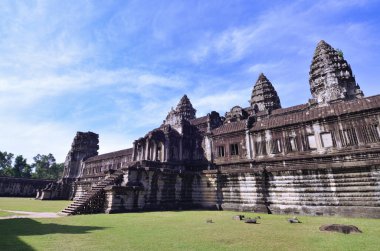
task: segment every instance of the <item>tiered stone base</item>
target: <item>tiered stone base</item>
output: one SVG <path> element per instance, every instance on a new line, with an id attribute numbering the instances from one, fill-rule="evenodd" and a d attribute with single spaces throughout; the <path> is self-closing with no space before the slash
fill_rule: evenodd
<path id="1" fill-rule="evenodd" d="M 282 214 L 333 215 L 380 218 L 380 165 L 354 167 L 319 167 L 298 169 L 250 168 L 248 164 L 246 168 L 234 169 L 219 171 L 215 170 L 198 172 L 183 172 L 161 168 L 134 167 L 124 170 L 123 180 L 120 185 L 112 185 L 105 188 L 106 199 L 105 200 L 104 211 L 110 213 L 116 212 L 162 210 L 179 210 L 193 208 L 228 210 L 249 211 Z M 77 183 L 77 194 L 83 193 L 89 186 L 88 182 Z"/>

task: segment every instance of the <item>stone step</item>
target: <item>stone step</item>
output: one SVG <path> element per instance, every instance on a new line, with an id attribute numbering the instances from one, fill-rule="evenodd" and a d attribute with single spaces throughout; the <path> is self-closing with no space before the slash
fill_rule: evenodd
<path id="1" fill-rule="evenodd" d="M 88 203 L 91 198 L 99 194 L 100 190 L 101 191 L 107 186 L 111 184 L 118 178 L 119 178 L 122 173 L 123 172 L 118 172 L 120 173 L 115 173 L 111 175 L 104 180 L 99 182 L 89 190 L 85 192 L 74 200 L 68 207 L 64 209 L 61 213 L 68 215 L 70 215 L 80 213 L 84 206 Z"/>
<path id="2" fill-rule="evenodd" d="M 74 210 L 72 210 L 66 209 L 62 211 L 62 213 L 71 214 L 75 212 Z"/>
<path id="3" fill-rule="evenodd" d="M 82 206 L 86 203 L 80 203 L 76 204 L 71 204 L 67 207 L 77 207 Z"/>
<path id="4" fill-rule="evenodd" d="M 75 207 L 73 206 L 77 207 L 85 205 L 87 203 L 74 203 L 76 204 L 72 204 L 68 207 L 72 206 L 70 207 Z"/>
<path id="5" fill-rule="evenodd" d="M 76 201 L 72 202 L 72 204 L 85 203 L 87 202 L 90 197 L 87 198 L 86 198 Z"/>
<path id="6" fill-rule="evenodd" d="M 83 202 L 87 201 L 88 198 L 81 198 L 83 199 L 75 200 L 74 199 L 73 203 L 78 202 Z"/>

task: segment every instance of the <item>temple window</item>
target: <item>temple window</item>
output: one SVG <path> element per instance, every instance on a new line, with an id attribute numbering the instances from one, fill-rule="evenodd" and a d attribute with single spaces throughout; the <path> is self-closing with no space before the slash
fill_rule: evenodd
<path id="1" fill-rule="evenodd" d="M 225 150 L 224 146 L 218 146 L 218 157 L 224 157 L 225 155 Z"/>
<path id="2" fill-rule="evenodd" d="M 335 146 L 334 145 L 333 137 L 331 132 L 325 132 L 320 134 L 323 147 L 327 148 Z"/>
<path id="3" fill-rule="evenodd" d="M 340 130 L 339 132 L 342 144 L 342 146 L 347 146 L 358 145 L 358 142 L 356 132 L 354 128 L 347 128 L 349 129 Z"/>
<path id="4" fill-rule="evenodd" d="M 288 143 L 288 150 L 289 152 L 293 151 L 296 151 L 297 149 L 296 138 L 294 137 L 290 137 Z"/>
<path id="5" fill-rule="evenodd" d="M 361 132 L 364 143 L 372 143 L 380 141 L 379 130 L 378 125 L 369 125 L 367 126 L 362 126 L 360 132 Z"/>
<path id="6" fill-rule="evenodd" d="M 315 135 L 308 135 L 307 138 L 308 142 L 308 146 L 310 150 L 318 148 L 317 147 Z"/>
<path id="7" fill-rule="evenodd" d="M 282 150 L 281 144 L 281 140 L 279 139 L 274 139 L 273 141 L 272 139 L 271 146 L 271 153 L 276 154 L 281 152 Z"/>
<path id="8" fill-rule="evenodd" d="M 230 154 L 233 155 L 238 155 L 239 153 L 239 151 L 238 144 L 234 143 L 236 144 L 231 144 L 230 147 Z"/>
<path id="9" fill-rule="evenodd" d="M 264 141 L 258 141 L 256 142 L 255 143 L 255 154 L 258 155 L 265 155 L 267 154 L 266 147 L 266 142 Z"/>

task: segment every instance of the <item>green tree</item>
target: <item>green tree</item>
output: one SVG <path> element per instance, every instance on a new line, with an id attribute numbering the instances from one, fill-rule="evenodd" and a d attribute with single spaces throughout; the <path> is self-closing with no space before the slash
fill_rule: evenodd
<path id="1" fill-rule="evenodd" d="M 55 159 L 53 155 L 50 153 L 47 155 L 42 155 L 38 154 L 33 158 L 34 162 L 32 165 L 35 171 L 32 176 L 33 178 L 46 179 L 58 179 L 62 175 L 63 169 L 63 164 L 57 164 Z"/>
<path id="2" fill-rule="evenodd" d="M 15 159 L 14 165 L 12 171 L 13 169 L 13 177 L 17 177 L 30 178 L 31 176 L 31 170 L 32 172 L 31 166 L 27 164 L 27 160 L 23 158 L 23 156 L 22 155 L 18 155 Z"/>
<path id="3" fill-rule="evenodd" d="M 4 152 L 0 151 L 0 176 L 11 176 L 13 175 L 12 168 L 12 164 L 14 155 L 11 153 Z"/>

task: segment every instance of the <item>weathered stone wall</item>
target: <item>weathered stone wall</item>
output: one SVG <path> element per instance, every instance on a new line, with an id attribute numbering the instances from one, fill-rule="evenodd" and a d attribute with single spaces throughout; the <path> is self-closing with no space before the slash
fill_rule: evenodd
<path id="1" fill-rule="evenodd" d="M 52 180 L 48 180 L 28 179 L 20 178 L 4 177 L 0 177 L 0 196 L 21 197 L 35 197 L 37 192 L 37 189 L 41 189 L 45 187 L 50 183 L 54 181 Z"/>
<path id="2" fill-rule="evenodd" d="M 330 168 L 318 170 L 307 170 L 293 171 L 273 172 L 268 183 L 268 202 L 273 213 L 286 213 L 316 215 L 333 215 L 356 216 L 362 216 L 380 218 L 380 166 L 371 166 L 369 167 L 335 168 Z"/>
<path id="3" fill-rule="evenodd" d="M 313 160 L 314 165 L 310 165 L 310 161 L 306 160 L 302 162 L 282 162 L 283 167 L 279 167 L 276 163 L 262 165 L 258 163 L 251 169 L 249 164 L 242 164 L 234 168 L 218 170 L 211 170 L 199 172 L 182 172 L 171 169 L 142 167 L 125 169 L 123 179 L 120 185 L 106 187 L 104 211 L 109 212 L 141 211 L 156 210 L 171 210 L 195 208 L 248 211 L 283 214 L 334 215 L 380 218 L 380 164 L 364 165 L 367 161 L 361 163 L 351 155 L 352 162 L 339 160 L 339 166 L 319 164 L 322 160 Z M 77 182 L 76 189 L 77 197 L 91 188 L 91 182 Z M 369 159 L 369 155 L 361 158 Z"/>
<path id="4" fill-rule="evenodd" d="M 204 207 L 210 208 L 213 204 L 225 210 L 232 210 L 262 212 L 281 214 L 333 215 L 380 218 L 380 165 L 362 166 L 344 165 L 339 167 L 319 167 L 299 169 L 291 168 L 281 170 L 257 168 L 251 169 L 216 171 L 203 172 L 200 183 L 192 188 L 197 192 L 193 196 L 193 202 Z"/>

